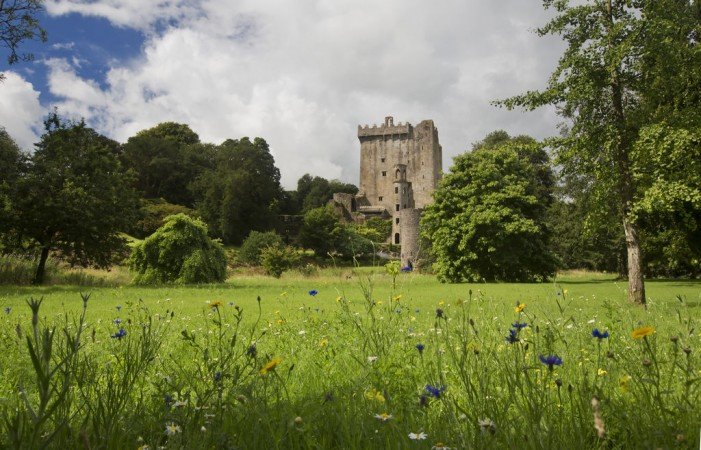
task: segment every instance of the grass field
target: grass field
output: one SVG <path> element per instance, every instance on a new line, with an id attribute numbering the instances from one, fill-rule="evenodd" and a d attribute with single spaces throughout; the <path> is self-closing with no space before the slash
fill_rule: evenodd
<path id="1" fill-rule="evenodd" d="M 694 281 L 648 281 L 648 309 L 627 304 L 625 283 L 606 275 L 570 273 L 546 284 L 438 284 L 432 276 L 406 272 L 394 278 L 381 268 L 327 269 L 312 277 L 286 273 L 281 279 L 240 274 L 221 285 L 190 287 L 0 287 L 0 338 L 2 342 L 0 396 L 4 418 L 0 447 L 135 448 L 142 446 L 176 448 L 656 448 L 696 448 L 701 415 L 699 344 L 701 337 L 701 283 Z M 43 297 L 35 330 L 26 300 Z M 91 293 L 81 325 L 82 294 Z M 43 330 L 56 326 L 53 340 Z M 609 337 L 592 337 L 594 327 Z"/>

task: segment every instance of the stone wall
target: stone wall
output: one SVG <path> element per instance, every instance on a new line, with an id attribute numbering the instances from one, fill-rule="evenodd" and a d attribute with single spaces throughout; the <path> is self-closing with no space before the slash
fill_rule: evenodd
<path id="1" fill-rule="evenodd" d="M 401 227 L 400 241 L 401 249 L 401 263 L 402 267 L 411 266 L 416 267 L 419 259 L 420 242 L 419 237 L 419 226 L 422 210 L 413 208 L 409 208 L 400 210 L 399 219 Z"/>

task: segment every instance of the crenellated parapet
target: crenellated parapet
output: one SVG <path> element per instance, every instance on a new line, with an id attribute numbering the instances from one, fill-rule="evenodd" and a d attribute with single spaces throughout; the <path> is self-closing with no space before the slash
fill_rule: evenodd
<path id="1" fill-rule="evenodd" d="M 395 125 L 392 116 L 387 116 L 385 120 L 384 124 L 368 126 L 370 125 L 358 126 L 358 137 L 369 137 L 393 135 L 409 135 L 412 130 L 412 125 L 407 122 L 403 124 L 400 122 Z"/>

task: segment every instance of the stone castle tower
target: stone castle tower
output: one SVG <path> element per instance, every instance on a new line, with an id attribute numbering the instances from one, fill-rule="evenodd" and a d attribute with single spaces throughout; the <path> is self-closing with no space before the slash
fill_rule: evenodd
<path id="1" fill-rule="evenodd" d="M 408 123 L 395 125 L 393 118 L 389 115 L 381 126 L 358 126 L 358 136 L 361 146 L 359 192 L 353 209 L 368 216 L 376 215 L 392 217 L 392 243 L 402 245 L 402 265 L 415 261 L 418 251 L 418 225 L 421 209 L 432 201 L 432 196 L 441 178 L 442 172 L 442 149 L 438 140 L 438 132 L 432 120 L 424 120 L 415 127 Z"/>

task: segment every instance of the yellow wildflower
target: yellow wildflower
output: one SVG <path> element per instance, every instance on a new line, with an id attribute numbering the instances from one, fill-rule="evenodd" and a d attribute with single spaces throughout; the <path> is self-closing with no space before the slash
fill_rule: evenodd
<path id="1" fill-rule="evenodd" d="M 210 303 L 209 306 L 211 308 L 218 308 L 223 306 L 223 304 L 222 302 L 217 300 Z"/>
<path id="2" fill-rule="evenodd" d="M 444 300 L 440 300 L 438 303 L 439 306 L 443 306 L 445 304 Z"/>
<path id="3" fill-rule="evenodd" d="M 365 398 L 369 400 L 373 400 L 378 402 L 383 403 L 385 402 L 385 398 L 381 392 L 374 388 L 372 390 L 368 391 L 365 392 Z"/>
<path id="4" fill-rule="evenodd" d="M 597 370 L 597 374 L 600 376 L 603 376 L 607 374 L 607 371 L 604 369 L 600 368 Z"/>
<path id="5" fill-rule="evenodd" d="M 416 317 L 414 316 L 410 316 L 410 321 L 412 322 L 416 321 Z"/>
<path id="6" fill-rule="evenodd" d="M 525 309 L 526 305 L 527 304 L 521 303 L 519 303 L 515 308 L 515 312 L 517 313 L 521 313 Z"/>
<path id="7" fill-rule="evenodd" d="M 319 345 L 321 347 L 326 347 L 324 346 L 328 345 L 328 340 L 325 338 L 324 338 L 320 340 Z"/>
<path id="8" fill-rule="evenodd" d="M 394 297 L 393 296 L 393 301 L 398 302 L 401 300 L 402 296 L 400 293 L 399 295 L 398 295 Z"/>
<path id="9" fill-rule="evenodd" d="M 632 331 L 632 338 L 637 339 L 641 339 L 647 336 L 651 335 L 655 332 L 655 328 L 651 326 L 646 326 L 644 327 L 638 328 Z"/>
<path id="10" fill-rule="evenodd" d="M 342 296 L 338 296 L 336 299 L 337 302 L 340 302 L 342 300 Z"/>
<path id="11" fill-rule="evenodd" d="M 624 375 L 619 378 L 619 383 L 621 390 L 626 391 L 628 390 L 628 385 L 632 378 L 630 375 Z"/>
<path id="12" fill-rule="evenodd" d="M 275 369 L 282 361 L 282 359 L 276 357 L 271 360 L 262 367 L 260 371 L 260 374 L 264 375 L 271 371 L 275 370 Z"/>

